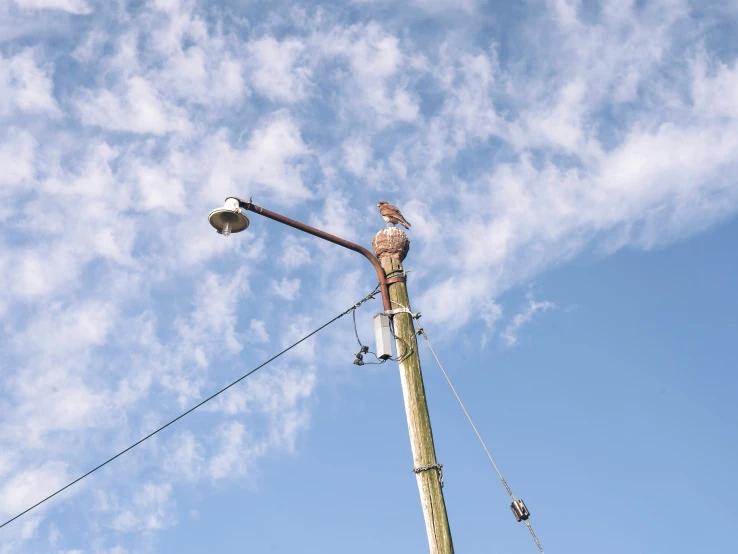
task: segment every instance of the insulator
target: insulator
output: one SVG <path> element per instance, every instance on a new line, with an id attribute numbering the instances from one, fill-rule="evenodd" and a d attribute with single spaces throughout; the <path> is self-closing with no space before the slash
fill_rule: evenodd
<path id="1" fill-rule="evenodd" d="M 518 522 L 527 520 L 529 518 L 530 514 L 522 499 L 517 499 L 511 503 L 511 509 L 515 517 Z"/>
<path id="2" fill-rule="evenodd" d="M 370 352 L 369 351 L 369 347 L 365 345 L 363 345 L 360 351 L 362 354 Z"/>
<path id="3" fill-rule="evenodd" d="M 361 358 L 356 358 L 353 363 L 355 364 L 353 365 L 357 365 L 360 366 L 365 364 Z"/>

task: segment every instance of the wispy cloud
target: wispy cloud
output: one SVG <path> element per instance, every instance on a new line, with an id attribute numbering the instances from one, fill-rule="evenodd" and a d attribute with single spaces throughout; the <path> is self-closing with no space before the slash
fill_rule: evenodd
<path id="1" fill-rule="evenodd" d="M 85 0 L 10 0 L 18 6 L 22 8 L 34 10 L 46 9 L 59 10 L 79 15 L 91 13 L 92 10 Z"/>
<path id="2" fill-rule="evenodd" d="M 213 232 L 204 215 L 234 193 L 364 245 L 382 225 L 374 204 L 384 198 L 400 206 L 413 224 L 408 262 L 418 310 L 451 333 L 481 319 L 489 337 L 503 320 L 499 296 L 590 247 L 608 253 L 627 245 L 647 249 L 693 234 L 737 213 L 738 67 L 733 48 L 715 48 L 716 21 L 737 14 L 707 8 L 697 21 L 685 1 L 605 2 L 591 10 L 579 2 L 539 2 L 520 19 L 476 1 L 417 0 L 390 13 L 368 2 L 353 2 L 351 18 L 336 7 L 284 10 L 282 2 L 250 4 L 248 18 L 228 4 L 170 0 L 111 4 L 88 0 L 16 0 L 0 8 L 0 294 L 0 474 L 3 480 L 0 513 L 10 516 L 117 446 L 130 443 L 238 374 L 244 362 L 305 335 L 338 304 L 343 311 L 376 284 L 366 261 L 345 250 L 294 233 L 252 213 L 250 229 L 227 240 Z M 179 486 L 249 475 L 268 452 L 291 452 L 310 423 L 310 399 L 319 384 L 313 365 L 326 343 L 351 357 L 354 337 L 334 329 L 292 351 L 271 375 L 233 389 L 206 409 L 214 433 L 188 428 L 131 456 L 125 481 L 102 481 L 79 492 L 101 507 L 75 523 L 93 536 L 101 552 L 141 551 L 121 544 L 113 528 L 132 536 L 177 524 Z M 51 508 L 26 521 L 9 539 L 18 551 L 45 551 Z M 507 345 L 518 343 L 523 326 L 554 306 L 530 297 L 499 334 Z M 60 536 L 73 533 L 63 520 L 53 522 Z M 501 27 L 488 27 L 489 18 L 505 20 Z M 326 371 L 342 362 L 320 360 Z M 167 456 L 171 471 L 156 469 Z"/>
<path id="3" fill-rule="evenodd" d="M 292 301 L 296 299 L 299 293 L 301 285 L 301 281 L 298 279 L 288 279 L 286 277 L 279 281 L 271 281 L 271 289 L 274 294 L 286 300 Z"/>
<path id="4" fill-rule="evenodd" d="M 5 58 L 0 53 L 0 116 L 10 116 L 17 110 L 22 112 L 39 113 L 45 112 L 51 115 L 56 115 L 60 113 L 53 92 L 53 85 L 51 77 L 52 67 L 42 68 L 37 65 L 33 50 L 28 48 L 11 57 Z"/>
<path id="5" fill-rule="evenodd" d="M 549 310 L 556 308 L 555 304 L 549 301 L 538 301 L 534 300 L 533 296 L 529 293 L 526 298 L 527 302 L 526 306 L 518 313 L 514 315 L 510 322 L 500 334 L 501 337 L 508 347 L 513 346 L 519 343 L 519 334 L 522 327 L 533 320 L 537 316 L 544 313 Z"/>

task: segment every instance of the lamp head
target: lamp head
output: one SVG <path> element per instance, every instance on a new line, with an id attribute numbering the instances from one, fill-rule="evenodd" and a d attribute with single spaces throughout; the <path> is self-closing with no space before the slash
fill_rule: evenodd
<path id="1" fill-rule="evenodd" d="M 245 230 L 249 225 L 249 218 L 240 210 L 238 198 L 230 197 L 225 200 L 224 207 L 216 209 L 210 212 L 209 216 L 209 222 L 216 230 L 220 234 L 225 236 Z"/>

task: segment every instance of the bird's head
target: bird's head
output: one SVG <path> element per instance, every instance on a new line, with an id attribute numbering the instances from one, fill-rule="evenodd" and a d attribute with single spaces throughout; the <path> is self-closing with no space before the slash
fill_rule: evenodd
<path id="1" fill-rule="evenodd" d="M 389 203 L 385 201 L 381 201 L 376 205 L 379 207 L 381 207 L 382 205 L 386 205 Z"/>

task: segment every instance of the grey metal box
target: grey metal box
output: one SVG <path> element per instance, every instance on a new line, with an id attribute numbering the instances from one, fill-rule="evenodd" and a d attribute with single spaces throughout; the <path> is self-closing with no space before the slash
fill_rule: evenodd
<path id="1" fill-rule="evenodd" d="M 392 336 L 390 330 L 390 321 L 388 315 L 381 313 L 374 316 L 374 326 L 376 342 L 376 354 L 378 358 L 385 360 L 392 357 Z"/>

